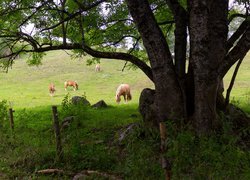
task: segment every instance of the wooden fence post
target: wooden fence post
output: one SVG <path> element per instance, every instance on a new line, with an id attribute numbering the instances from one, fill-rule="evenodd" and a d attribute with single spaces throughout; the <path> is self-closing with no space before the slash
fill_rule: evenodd
<path id="1" fill-rule="evenodd" d="M 60 130 L 59 121 L 58 117 L 57 106 L 52 106 L 53 118 L 54 129 L 56 141 L 56 156 L 57 160 L 61 160 L 63 157 L 62 146 L 61 141 Z"/>
<path id="2" fill-rule="evenodd" d="M 164 155 L 166 151 L 167 147 L 166 146 L 166 126 L 164 122 L 160 122 L 159 125 L 160 134 L 161 142 L 161 157 L 162 155 L 161 159 L 162 167 L 165 171 L 165 180 L 171 180 L 171 167 L 170 163 L 166 158 Z"/>
<path id="3" fill-rule="evenodd" d="M 14 129 L 14 123 L 13 112 L 16 112 L 11 108 L 9 108 L 10 124 L 10 126 L 13 131 Z"/>

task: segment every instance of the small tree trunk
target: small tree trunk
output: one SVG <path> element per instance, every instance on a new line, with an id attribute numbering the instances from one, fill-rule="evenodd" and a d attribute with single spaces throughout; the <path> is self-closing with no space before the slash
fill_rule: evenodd
<path id="1" fill-rule="evenodd" d="M 230 98 L 230 94 L 234 84 L 238 71 L 242 61 L 243 61 L 243 58 L 241 58 L 238 62 L 235 68 L 232 78 L 230 82 L 230 84 L 227 90 L 225 102 L 224 109 L 226 109 L 229 103 Z"/>

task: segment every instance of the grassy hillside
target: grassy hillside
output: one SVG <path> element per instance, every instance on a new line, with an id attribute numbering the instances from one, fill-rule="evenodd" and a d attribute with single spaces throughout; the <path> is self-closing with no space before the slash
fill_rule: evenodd
<path id="1" fill-rule="evenodd" d="M 76 95 L 81 95 L 85 94 L 87 98 L 92 104 L 102 99 L 109 104 L 114 105 L 115 103 L 115 92 L 118 85 L 122 83 L 127 83 L 131 85 L 133 99 L 130 103 L 134 104 L 138 103 L 139 92 L 146 87 L 153 87 L 149 79 L 139 70 L 131 70 L 125 69 L 123 72 L 121 71 L 124 65 L 124 61 L 102 60 L 101 63 L 101 72 L 94 72 L 95 65 L 89 66 L 86 65 L 86 57 L 79 59 L 71 59 L 67 53 L 63 51 L 55 51 L 53 52 L 48 52 L 46 56 L 42 62 L 43 64 L 37 67 L 31 67 L 26 64 L 25 60 L 17 60 L 8 73 L 1 73 L 0 79 L 1 83 L 0 91 L 1 99 L 5 99 L 11 102 L 15 108 L 26 108 L 38 106 L 45 106 L 54 104 L 55 105 L 60 104 L 63 98 L 67 93 L 64 89 L 64 82 L 67 80 L 76 80 L 79 85 L 79 91 L 74 92 L 69 86 L 68 91 L 71 96 Z M 49 97 L 48 86 L 51 81 L 56 85 L 56 93 L 54 97 Z"/>
<path id="2" fill-rule="evenodd" d="M 232 102 L 240 106 L 241 107 L 250 114 L 250 53 L 248 53 L 246 57 L 244 59 L 241 65 L 237 75 L 233 89 L 231 93 L 231 99 L 230 97 L 231 102 Z M 232 75 L 236 65 L 232 67 L 225 77 L 224 82 L 225 90 L 225 92 L 227 88 L 231 79 Z"/>
<path id="3" fill-rule="evenodd" d="M 40 66 L 27 66 L 25 58 L 17 60 L 8 73 L 0 73 L 0 80 L 1 84 L 0 89 L 0 99 L 5 99 L 12 104 L 13 107 L 18 108 L 26 108 L 39 106 L 56 105 L 60 104 L 63 98 L 67 93 L 64 89 L 64 82 L 67 80 L 76 80 L 79 84 L 79 91 L 74 92 L 70 87 L 68 91 L 71 96 L 76 95 L 81 95 L 85 94 L 87 98 L 92 104 L 102 99 L 110 105 L 116 105 L 114 97 L 117 86 L 122 83 L 127 83 L 131 85 L 133 99 L 130 104 L 137 104 L 140 92 L 143 88 L 148 87 L 153 88 L 153 85 L 149 79 L 139 70 L 133 70 L 125 69 L 122 73 L 122 69 L 124 65 L 124 61 L 107 60 L 105 59 L 101 60 L 101 72 L 94 72 L 94 65 L 88 66 L 86 64 L 86 57 L 79 59 L 71 59 L 68 53 L 61 51 L 54 51 L 52 52 L 48 52 Z M 242 101 L 242 104 L 249 104 L 250 84 L 250 52 L 243 62 L 239 71 L 232 93 L 232 99 L 235 101 Z M 48 91 L 48 86 L 51 81 L 56 85 L 56 93 L 54 97 L 50 97 Z M 224 84 L 226 90 L 230 81 L 234 66 L 226 76 Z"/>

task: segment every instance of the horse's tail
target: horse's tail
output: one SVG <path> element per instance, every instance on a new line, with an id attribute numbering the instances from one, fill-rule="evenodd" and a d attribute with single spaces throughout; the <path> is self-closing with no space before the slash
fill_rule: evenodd
<path id="1" fill-rule="evenodd" d="M 130 90 L 127 95 L 127 100 L 131 100 L 132 98 L 132 94 L 131 96 Z"/>
<path id="2" fill-rule="evenodd" d="M 73 81 L 75 82 L 75 87 L 77 91 L 78 89 L 78 85 L 77 81 Z"/>

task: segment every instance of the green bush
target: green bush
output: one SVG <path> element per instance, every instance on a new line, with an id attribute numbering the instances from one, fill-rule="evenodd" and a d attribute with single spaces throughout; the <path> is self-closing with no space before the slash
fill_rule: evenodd
<path id="1" fill-rule="evenodd" d="M 2 100 L 1 102 L 0 100 L 0 127 L 2 127 L 7 120 L 8 118 L 8 108 L 7 101 L 6 100 Z"/>
<path id="2" fill-rule="evenodd" d="M 236 136 L 231 133 L 232 128 L 231 123 L 226 122 L 228 123 L 224 123 L 224 129 L 221 134 L 215 133 L 208 137 L 197 137 L 187 128 L 176 133 L 174 129 L 173 124 L 170 123 L 167 125 L 169 134 L 168 145 L 168 150 L 166 155 L 171 161 L 172 167 L 173 179 L 181 179 L 185 178 L 196 179 L 243 179 L 250 176 L 250 153 L 239 146 L 240 137 Z"/>

